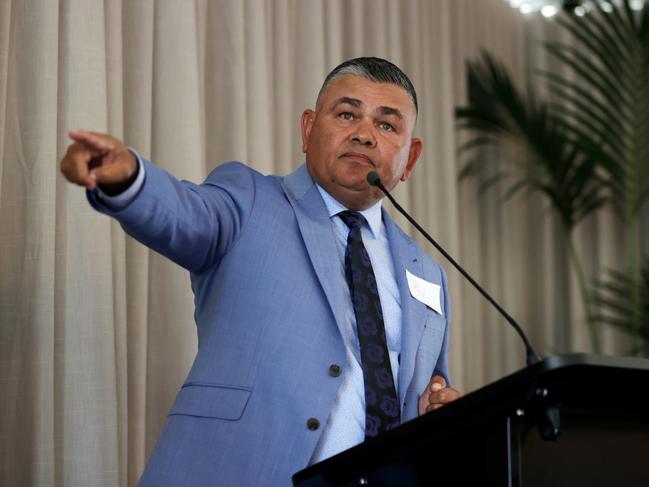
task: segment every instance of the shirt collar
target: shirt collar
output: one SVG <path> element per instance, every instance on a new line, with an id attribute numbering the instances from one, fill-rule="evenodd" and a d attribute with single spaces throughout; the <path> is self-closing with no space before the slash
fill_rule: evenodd
<path id="1" fill-rule="evenodd" d="M 380 234 L 382 221 L 381 204 L 381 199 L 376 203 L 367 209 L 357 212 L 364 216 L 367 221 L 373 237 L 378 238 Z M 332 196 L 318 184 L 316 182 L 316 186 L 322 197 L 328 210 L 329 216 L 331 218 L 343 211 L 349 210 Z"/>

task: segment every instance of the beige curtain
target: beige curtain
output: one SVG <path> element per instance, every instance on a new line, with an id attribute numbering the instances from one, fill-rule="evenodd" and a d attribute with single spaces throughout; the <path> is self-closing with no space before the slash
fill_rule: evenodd
<path id="1" fill-rule="evenodd" d="M 325 73 L 342 60 L 362 54 L 388 57 L 409 73 L 419 93 L 421 110 L 417 130 L 426 147 L 412 180 L 395 191 L 398 199 L 522 322 L 541 351 L 588 349 L 575 292 L 547 205 L 537 198 L 503 205 L 497 194 L 478 198 L 474 182 L 457 183 L 460 162 L 452 109 L 465 99 L 464 63 L 484 46 L 501 56 L 522 80 L 527 79 L 530 35 L 546 35 L 540 20 L 526 20 L 500 0 L 61 0 L 0 0 L 0 423 L 0 484 L 10 486 L 134 486 L 159 433 L 167 410 L 192 361 L 196 346 L 192 297 L 187 273 L 125 236 L 117 224 L 90 209 L 83 190 L 65 183 L 56 166 L 69 142 L 65 132 L 76 127 L 112 133 L 178 177 L 199 181 L 218 163 L 239 159 L 266 173 L 286 174 L 301 163 L 298 119 L 303 109 L 312 105 Z M 468 392 L 523 365 L 523 353 L 517 338 L 447 264 L 454 304 L 451 362 L 456 385 Z M 581 230 L 592 268 L 601 260 L 613 261 L 619 244 L 605 217 Z M 616 339 L 607 340 L 609 353 L 621 349 Z"/>

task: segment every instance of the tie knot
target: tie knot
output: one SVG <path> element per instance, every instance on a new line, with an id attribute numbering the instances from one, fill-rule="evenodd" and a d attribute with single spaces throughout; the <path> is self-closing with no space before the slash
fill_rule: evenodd
<path id="1" fill-rule="evenodd" d="M 360 229 L 366 221 L 365 217 L 361 214 L 357 212 L 349 211 L 348 210 L 339 213 L 338 215 L 341 219 L 351 230 L 356 229 Z"/>

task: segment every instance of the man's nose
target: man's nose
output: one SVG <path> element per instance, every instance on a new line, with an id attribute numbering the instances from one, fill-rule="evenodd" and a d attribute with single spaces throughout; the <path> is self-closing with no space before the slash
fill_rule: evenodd
<path id="1" fill-rule="evenodd" d="M 351 141 L 365 146 L 372 147 L 376 144 L 376 139 L 373 126 L 371 123 L 361 121 L 357 125 L 354 131 L 351 136 Z"/>

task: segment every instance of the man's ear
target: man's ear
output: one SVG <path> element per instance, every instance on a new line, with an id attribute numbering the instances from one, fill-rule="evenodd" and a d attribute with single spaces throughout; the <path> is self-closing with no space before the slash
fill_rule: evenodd
<path id="1" fill-rule="evenodd" d="M 417 138 L 412 138 L 409 152 L 407 165 L 403 173 L 400 178 L 402 182 L 407 180 L 412 172 L 422 152 L 423 148 L 423 144 L 421 140 Z"/>
<path id="2" fill-rule="evenodd" d="M 302 149 L 303 153 L 307 152 L 309 138 L 312 127 L 315 119 L 316 113 L 313 109 L 305 109 L 301 117 L 301 127 L 302 145 Z"/>

